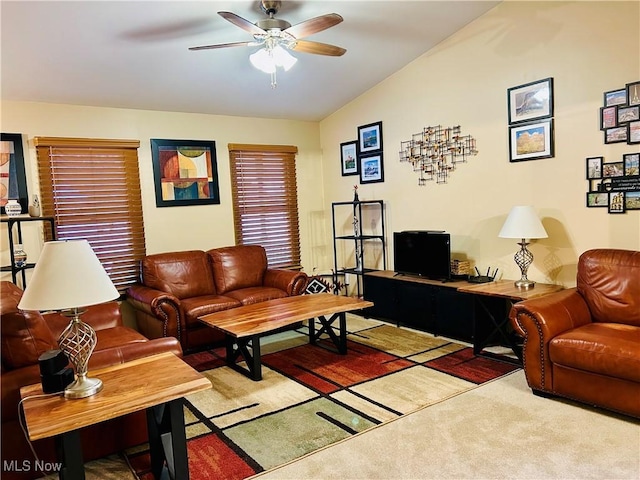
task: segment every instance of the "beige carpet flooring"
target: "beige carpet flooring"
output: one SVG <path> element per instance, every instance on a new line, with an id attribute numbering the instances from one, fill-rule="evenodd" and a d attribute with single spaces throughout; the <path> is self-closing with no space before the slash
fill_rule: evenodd
<path id="1" fill-rule="evenodd" d="M 384 424 L 285 465 L 252 477 L 260 480 L 281 479 L 459 479 L 579 479 L 640 480 L 640 422 L 562 400 L 541 398 L 533 395 L 527 386 L 523 371 L 518 371 L 493 382 Z"/>

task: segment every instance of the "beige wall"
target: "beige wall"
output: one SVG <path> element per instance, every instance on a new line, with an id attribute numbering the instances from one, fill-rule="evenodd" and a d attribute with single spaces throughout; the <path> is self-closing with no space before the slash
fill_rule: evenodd
<path id="1" fill-rule="evenodd" d="M 520 274 L 512 258 L 517 248 L 516 241 L 496 237 L 512 205 L 531 204 L 537 209 L 550 238 L 536 241 L 530 246 L 535 258 L 528 277 L 534 280 L 574 285 L 577 256 L 587 249 L 601 247 L 640 249 L 640 211 L 631 211 L 623 215 L 609 215 L 605 209 L 585 208 L 585 157 L 604 156 L 606 162 L 621 161 L 623 153 L 639 151 L 638 145 L 604 144 L 597 120 L 604 93 L 640 79 L 639 2 L 507 2 L 501 4 L 336 113 L 321 122 L 321 141 L 324 154 L 325 202 L 350 200 L 355 177 L 340 176 L 339 143 L 356 139 L 358 125 L 383 121 L 385 182 L 359 187 L 360 199 L 382 199 L 387 202 L 388 252 L 392 252 L 392 232 L 407 229 L 441 229 L 452 233 L 452 250 L 457 257 L 468 256 L 484 273 L 488 267 L 501 269 L 505 278 L 519 278 Z M 555 119 L 555 158 L 509 163 L 506 88 L 546 78 L 554 77 Z M 417 175 L 408 164 L 399 162 L 400 142 L 428 125 L 462 125 L 462 132 L 476 137 L 479 153 L 452 173 L 448 183 L 417 186 Z"/>
<path id="2" fill-rule="evenodd" d="M 505 2 L 325 120 L 319 123 L 16 102 L 5 102 L 0 106 L 2 132 L 21 133 L 30 141 L 35 136 L 59 136 L 140 139 L 139 155 L 147 246 L 149 253 L 192 248 L 204 249 L 233 243 L 232 217 L 227 143 L 295 144 L 299 149 L 297 166 L 304 270 L 328 271 L 332 267 L 331 202 L 350 200 L 356 177 L 341 177 L 339 143 L 357 138 L 357 126 L 382 120 L 384 137 L 385 182 L 359 186 L 361 199 L 385 199 L 387 216 L 389 268 L 392 264 L 391 232 L 406 229 L 444 229 L 452 234 L 454 255 L 467 256 L 482 269 L 499 267 L 506 279 L 520 277 L 512 258 L 517 248 L 516 241 L 496 238 L 511 205 L 531 204 L 537 207 L 550 238 L 536 241 L 531 248 L 536 258 L 528 276 L 535 280 L 574 284 L 576 258 L 586 249 L 600 247 L 640 249 L 640 210 L 612 216 L 603 209 L 585 209 L 585 157 L 603 155 L 606 161 L 620 161 L 622 154 L 638 150 L 638 145 L 604 145 L 597 121 L 604 92 L 640 79 L 639 2 Z M 156 208 L 149 138 L 216 140 L 220 177 L 221 205 Z M 506 88 L 553 76 L 555 84 L 555 158 L 509 164 Z M 399 143 L 428 125 L 461 125 L 463 133 L 475 136 L 480 153 L 454 171 L 447 184 L 420 187 L 409 165 L 398 162 Z M 29 143 L 26 155 L 30 195 L 37 191 L 34 149 Z M 36 260 L 39 245 L 24 241 L 31 260 Z M 6 257 L 6 234 L 2 234 L 2 251 Z"/>
<path id="3" fill-rule="evenodd" d="M 19 102 L 3 102 L 1 109 L 2 132 L 21 133 L 28 141 L 25 151 L 30 196 L 38 192 L 35 150 L 33 146 L 33 136 L 44 136 L 140 139 L 139 157 L 146 242 L 148 253 L 190 249 L 204 249 L 234 244 L 228 143 L 287 144 L 298 146 L 297 166 L 302 248 L 304 265 L 310 265 L 313 249 L 308 240 L 313 230 L 314 217 L 309 212 L 321 210 L 321 153 L 319 145 L 319 125 L 315 122 L 307 122 L 161 112 Z M 213 205 L 156 208 L 150 142 L 150 138 L 174 139 L 215 140 L 219 173 L 221 204 Z M 36 260 L 40 245 L 32 240 L 40 235 L 25 235 L 25 246 L 31 260 Z M 7 256 L 6 234 L 3 230 L 3 255 Z M 41 227 L 26 224 L 24 230 Z M 6 274 L 2 279 L 11 279 Z"/>

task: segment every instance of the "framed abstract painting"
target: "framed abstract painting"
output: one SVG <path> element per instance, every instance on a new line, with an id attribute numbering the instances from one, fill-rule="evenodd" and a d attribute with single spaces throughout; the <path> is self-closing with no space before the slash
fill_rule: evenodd
<path id="1" fill-rule="evenodd" d="M 151 139 L 152 158 L 155 184 L 156 207 L 215 204 L 220 204 L 219 185 L 215 141 Z"/>

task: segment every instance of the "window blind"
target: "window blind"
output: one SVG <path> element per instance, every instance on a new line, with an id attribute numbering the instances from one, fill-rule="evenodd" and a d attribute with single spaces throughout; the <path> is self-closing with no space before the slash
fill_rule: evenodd
<path id="1" fill-rule="evenodd" d="M 237 244 L 253 244 L 262 245 L 266 251 L 270 267 L 301 269 L 295 156 L 297 152 L 296 146 L 229 144 L 232 184 L 232 194 L 234 213 L 235 236 Z"/>
<path id="2" fill-rule="evenodd" d="M 139 263 L 146 253 L 138 163 L 138 153 L 139 141 L 42 137 L 35 137 L 34 142 L 37 154 L 42 214 L 55 217 L 58 240 L 87 239 L 118 290 L 123 294 L 128 285 L 139 281 Z"/>

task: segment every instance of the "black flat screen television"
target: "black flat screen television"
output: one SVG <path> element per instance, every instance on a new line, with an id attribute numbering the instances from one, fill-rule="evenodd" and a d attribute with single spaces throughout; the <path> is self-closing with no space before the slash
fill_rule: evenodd
<path id="1" fill-rule="evenodd" d="M 440 231 L 403 231 L 394 233 L 394 271 L 398 274 L 416 275 L 435 280 L 450 280 L 450 234 Z"/>

